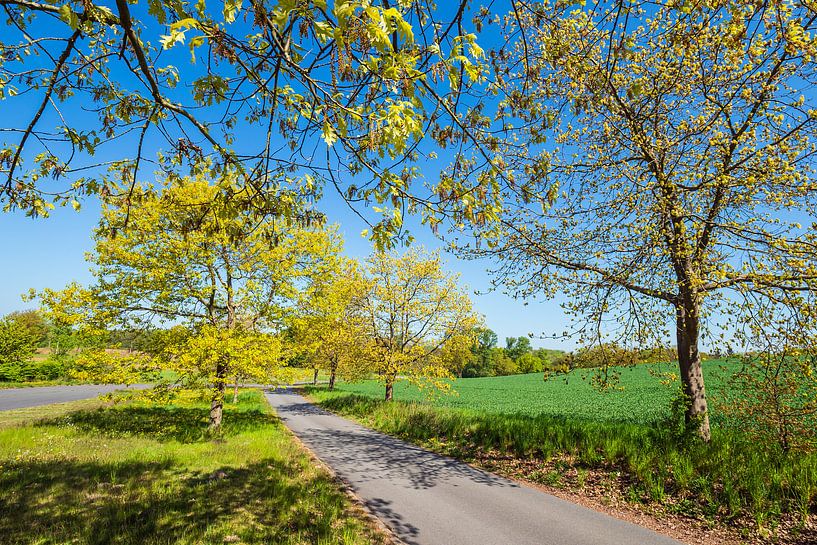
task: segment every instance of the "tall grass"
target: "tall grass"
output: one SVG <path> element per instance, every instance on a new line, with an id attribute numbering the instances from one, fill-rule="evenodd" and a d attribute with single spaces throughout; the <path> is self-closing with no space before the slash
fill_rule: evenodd
<path id="1" fill-rule="evenodd" d="M 448 408 L 413 402 L 387 402 L 350 394 L 335 394 L 319 389 L 307 390 L 326 409 L 353 417 L 378 430 L 416 442 L 462 459 L 471 460 L 481 453 L 492 452 L 545 463 L 558 459 L 560 468 L 601 470 L 622 475 L 626 497 L 637 501 L 661 503 L 671 511 L 705 518 L 731 521 L 752 519 L 758 527 L 772 528 L 781 518 L 803 520 L 817 510 L 817 455 L 788 454 L 770 445 L 753 444 L 744 440 L 738 433 L 715 430 L 711 443 L 705 444 L 688 436 L 679 420 L 672 419 L 648 424 L 593 420 L 565 416 L 504 414 Z"/>

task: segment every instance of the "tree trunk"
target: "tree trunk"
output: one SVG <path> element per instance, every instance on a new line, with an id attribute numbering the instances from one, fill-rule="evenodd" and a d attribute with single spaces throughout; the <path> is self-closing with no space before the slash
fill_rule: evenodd
<path id="1" fill-rule="evenodd" d="M 335 389 L 334 388 L 336 379 L 336 372 L 335 368 L 331 368 L 328 388 L 330 391 Z"/>
<path id="2" fill-rule="evenodd" d="M 314 371 L 312 384 L 315 385 L 317 385 L 318 380 L 318 376 L 319 372 L 318 368 L 315 368 Z"/>
<path id="3" fill-rule="evenodd" d="M 393 381 L 389 380 L 386 384 L 385 395 L 385 401 L 389 401 L 393 399 Z"/>
<path id="4" fill-rule="evenodd" d="M 698 345 L 700 329 L 699 316 L 699 306 L 693 294 L 687 297 L 682 297 L 682 301 L 676 305 L 676 320 L 677 346 L 681 381 L 686 404 L 685 420 L 688 425 L 697 425 L 698 433 L 704 441 L 709 441 L 711 436 L 701 358 Z"/>
<path id="5" fill-rule="evenodd" d="M 235 379 L 233 395 L 233 404 L 236 404 L 238 400 L 239 378 L 238 374 L 236 375 Z"/>
<path id="6" fill-rule="evenodd" d="M 225 382 L 227 370 L 227 365 L 221 361 L 216 367 L 216 378 L 213 393 L 209 418 L 209 427 L 212 432 L 220 431 L 223 414 L 223 407 L 225 391 Z"/>

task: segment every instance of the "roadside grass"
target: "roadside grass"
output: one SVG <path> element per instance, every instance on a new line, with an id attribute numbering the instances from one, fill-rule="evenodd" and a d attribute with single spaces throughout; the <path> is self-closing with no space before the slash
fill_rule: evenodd
<path id="1" fill-rule="evenodd" d="M 72 385 L 77 383 L 67 380 L 51 380 L 47 381 L 37 381 L 15 382 L 0 381 L 0 390 L 5 389 L 27 388 L 32 387 L 67 385 Z"/>
<path id="2" fill-rule="evenodd" d="M 356 544 L 383 543 L 386 539 L 365 520 L 330 475 L 316 465 L 272 413 L 259 391 L 243 390 L 237 404 L 226 405 L 223 434 L 213 439 L 207 432 L 208 406 L 194 398 L 178 400 L 168 406 L 140 400 L 111 405 L 97 400 L 0 413 L 0 542 L 7 544 L 199 544 L 232 543 L 255 544 Z"/>
<path id="3" fill-rule="evenodd" d="M 688 437 L 679 419 L 637 423 L 606 418 L 603 413 L 592 419 L 573 416 L 566 408 L 562 414 L 514 414 L 455 408 L 410 401 L 387 402 L 369 397 L 309 387 L 304 390 L 325 409 L 353 418 L 370 427 L 419 444 L 430 449 L 510 476 L 582 492 L 591 480 L 604 497 L 613 493 L 629 502 L 646 506 L 651 511 L 678 514 L 730 526 L 751 537 L 780 533 L 808 535 L 802 543 L 814 543 L 817 537 L 809 520 L 817 510 L 817 455 L 787 454 L 771 446 L 750 443 L 734 432 L 716 428 L 708 445 Z"/>
<path id="4" fill-rule="evenodd" d="M 103 400 L 97 398 L 95 399 L 87 399 L 62 403 L 29 407 L 5 411 L 0 412 L 0 430 L 11 427 L 18 426 L 25 424 L 34 424 L 42 420 L 58 418 L 78 411 L 96 409 L 106 405 Z"/>

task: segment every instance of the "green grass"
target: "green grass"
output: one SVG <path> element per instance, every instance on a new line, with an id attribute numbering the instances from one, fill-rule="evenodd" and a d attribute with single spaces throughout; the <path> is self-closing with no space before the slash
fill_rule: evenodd
<path id="1" fill-rule="evenodd" d="M 74 385 L 79 383 L 65 379 L 56 379 L 58 380 L 38 381 L 12 382 L 10 381 L 0 381 L 0 389 L 8 389 L 23 388 L 49 386 L 68 385 Z"/>
<path id="2" fill-rule="evenodd" d="M 363 520 L 335 481 L 313 463 L 269 409 L 258 391 L 244 391 L 236 405 L 227 405 L 223 435 L 215 440 L 207 436 L 207 405 L 193 400 L 167 405 L 131 402 L 113 406 L 102 406 L 96 401 L 0 413 L 0 542 L 7 544 L 231 544 L 358 544 L 382 542 L 382 537 Z"/>
<path id="3" fill-rule="evenodd" d="M 794 531 L 817 512 L 817 454 L 787 454 L 771 445 L 752 443 L 714 417 L 713 441 L 706 445 L 692 438 L 678 417 L 671 417 L 672 391 L 642 367 L 621 370 L 623 391 L 599 392 L 575 373 L 565 379 L 543 382 L 540 374 L 454 381 L 456 396 L 439 396 L 423 403 L 422 393 L 405 384 L 396 392 L 397 402 L 382 402 L 380 388 L 372 383 L 341 385 L 340 391 L 330 392 L 321 387 L 304 389 L 325 408 L 356 419 L 369 426 L 455 457 L 480 464 L 490 469 L 550 485 L 582 489 L 589 471 L 599 475 L 623 498 L 636 503 L 649 504 L 662 510 L 758 531 L 768 532 L 784 521 Z M 716 393 L 725 386 L 731 364 L 706 365 L 709 391 Z M 817 538 L 812 529 L 804 542 Z"/>
<path id="4" fill-rule="evenodd" d="M 558 415 L 597 420 L 647 423 L 665 418 L 677 389 L 677 383 L 672 387 L 664 386 L 651 372 L 677 372 L 677 364 L 672 363 L 620 368 L 619 388 L 600 392 L 591 383 L 591 370 L 575 370 L 565 375 L 552 377 L 545 382 L 541 373 L 500 377 L 457 379 L 451 382 L 451 392 L 436 395 L 429 401 L 436 406 L 472 410 L 493 414 Z M 740 365 L 737 361 L 711 360 L 704 363 L 704 371 L 709 397 L 717 399 L 728 378 Z M 350 384 L 342 383 L 337 386 L 339 393 L 350 393 L 380 399 L 384 396 L 383 386 L 375 380 Z M 399 382 L 395 387 L 395 398 L 404 401 L 427 401 L 427 393 L 406 382 Z"/>

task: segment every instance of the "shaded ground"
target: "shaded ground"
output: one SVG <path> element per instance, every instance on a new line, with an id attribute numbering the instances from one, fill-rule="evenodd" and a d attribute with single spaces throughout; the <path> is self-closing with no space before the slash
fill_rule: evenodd
<path id="1" fill-rule="evenodd" d="M 15 421 L 13 412 L 0 414 L 0 542 L 4 544 L 202 544 L 206 543 L 283 544 L 378 544 L 385 538 L 364 521 L 330 476 L 313 465 L 306 453 L 268 410 L 258 392 L 243 393 L 238 404 L 227 407 L 224 434 L 216 439 L 207 436 L 207 408 L 195 402 L 166 406 L 132 404 L 78 411 L 50 419 L 46 408 L 27 422 Z"/>

